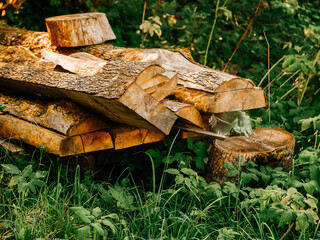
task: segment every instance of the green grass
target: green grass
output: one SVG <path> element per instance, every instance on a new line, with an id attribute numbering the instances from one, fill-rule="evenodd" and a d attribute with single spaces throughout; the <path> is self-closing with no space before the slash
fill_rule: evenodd
<path id="1" fill-rule="evenodd" d="M 25 179 L 28 184 L 33 173 L 40 171 L 45 177 L 40 179 L 45 183 L 36 185 L 34 191 L 29 187 L 9 184 L 14 176 L 23 176 L 28 163 L 12 157 L 10 162 L 3 163 L 0 174 L 0 239 L 291 239 L 316 239 L 320 237 L 318 230 L 317 212 L 319 191 L 317 184 L 308 186 L 311 167 L 320 166 L 319 159 L 315 162 L 313 156 L 319 156 L 320 151 L 310 149 L 297 157 L 294 174 L 280 169 L 260 168 L 251 163 L 246 166 L 246 171 L 256 175 L 247 184 L 243 184 L 244 180 L 239 172 L 240 178 L 235 182 L 226 182 L 222 187 L 214 182 L 207 184 L 203 178 L 190 168 L 179 168 L 175 163 L 161 165 L 166 167 L 164 172 L 159 167 L 150 171 L 147 175 L 154 175 L 148 184 L 142 183 L 141 178 L 137 178 L 134 171 L 123 170 L 122 177 L 111 184 L 113 177 L 108 181 L 101 182 L 93 179 L 92 174 L 81 172 L 79 166 L 71 173 L 59 163 L 48 166 L 38 165 L 34 162 L 32 171 Z M 18 172 L 8 166 L 17 167 L 23 171 Z M 175 143 L 171 145 L 173 151 Z M 169 151 L 168 156 L 173 153 Z"/>

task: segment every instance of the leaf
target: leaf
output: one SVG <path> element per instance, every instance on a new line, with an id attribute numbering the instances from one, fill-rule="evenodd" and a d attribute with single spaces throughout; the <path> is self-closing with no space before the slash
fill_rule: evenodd
<path id="1" fill-rule="evenodd" d="M 100 216 L 102 211 L 101 210 L 99 207 L 97 207 L 92 210 L 92 214 L 95 218 L 96 217 Z"/>
<path id="2" fill-rule="evenodd" d="M 31 174 L 33 169 L 32 165 L 30 165 L 26 166 L 23 170 L 22 173 L 21 173 L 23 177 L 29 177 Z"/>
<path id="3" fill-rule="evenodd" d="M 46 185 L 44 182 L 37 179 L 31 179 L 30 182 L 34 185 L 40 187 L 42 187 Z"/>
<path id="4" fill-rule="evenodd" d="M 226 169 L 235 169 L 234 165 L 232 165 L 234 164 L 230 162 L 226 162 L 225 164 L 224 162 L 223 168 Z"/>
<path id="5" fill-rule="evenodd" d="M 97 233 L 103 236 L 104 236 L 104 232 L 100 224 L 101 223 L 93 223 L 89 224 L 97 231 Z"/>
<path id="6" fill-rule="evenodd" d="M 91 223 L 91 221 L 89 217 L 90 216 L 90 212 L 84 208 L 82 207 L 70 207 L 70 208 L 81 221 L 87 224 Z"/>
<path id="7" fill-rule="evenodd" d="M 187 143 L 188 147 L 190 150 L 194 150 L 193 138 L 189 137 L 187 139 Z"/>
<path id="8" fill-rule="evenodd" d="M 116 233 L 116 229 L 114 224 L 110 221 L 106 219 L 102 220 L 102 223 L 106 226 L 110 227 L 114 235 Z"/>
<path id="9" fill-rule="evenodd" d="M 240 177 L 242 181 L 242 182 L 244 185 L 248 184 L 251 180 L 252 179 L 250 175 L 251 174 L 245 173 L 247 172 L 242 172 Z"/>
<path id="10" fill-rule="evenodd" d="M 15 176 L 11 178 L 9 183 L 8 186 L 11 187 L 16 186 L 19 182 L 19 177 L 21 176 Z"/>
<path id="11" fill-rule="evenodd" d="M 1 164 L 1 165 L 5 170 L 7 172 L 10 174 L 16 175 L 20 174 L 20 172 L 19 168 L 11 164 Z"/>
<path id="12" fill-rule="evenodd" d="M 231 169 L 227 172 L 226 177 L 233 177 L 238 176 L 238 170 L 234 169 Z"/>
<path id="13" fill-rule="evenodd" d="M 205 167 L 205 163 L 202 157 L 197 156 L 197 157 L 194 158 L 194 162 L 195 162 L 197 168 L 200 169 L 204 169 Z"/>
<path id="14" fill-rule="evenodd" d="M 180 173 L 178 169 L 170 168 L 164 171 L 168 173 L 168 174 L 177 175 Z"/>
<path id="15" fill-rule="evenodd" d="M 43 178 L 45 178 L 47 176 L 47 172 L 45 171 L 41 171 L 39 170 L 35 172 L 35 176 L 34 177 L 38 179 Z"/>
<path id="16" fill-rule="evenodd" d="M 302 231 L 305 231 L 309 226 L 308 218 L 306 214 L 302 213 L 298 214 L 297 220 L 298 226 Z"/>
<path id="17" fill-rule="evenodd" d="M 29 182 L 28 183 L 28 188 L 34 193 L 36 193 L 36 189 L 33 183 L 31 181 Z"/>
<path id="18" fill-rule="evenodd" d="M 186 185 L 190 190 L 191 188 L 191 182 L 189 178 L 184 178 L 184 181 Z"/>
<path id="19" fill-rule="evenodd" d="M 190 176 L 196 176 L 197 174 L 195 171 L 189 168 L 182 168 L 181 171 L 183 173 Z"/>
<path id="20" fill-rule="evenodd" d="M 91 233 L 91 230 L 89 226 L 83 226 L 85 227 L 78 228 L 76 232 L 77 239 L 80 240 L 86 240 Z"/>
<path id="21" fill-rule="evenodd" d="M 278 227 L 282 227 L 288 223 L 292 223 L 291 222 L 294 218 L 294 216 L 292 212 L 290 211 L 285 211 L 285 209 L 282 213 L 280 218 L 279 221 Z"/>
<path id="22" fill-rule="evenodd" d="M 182 174 L 178 174 L 175 178 L 175 180 L 176 184 L 180 184 L 183 183 L 184 179 L 184 176 Z"/>

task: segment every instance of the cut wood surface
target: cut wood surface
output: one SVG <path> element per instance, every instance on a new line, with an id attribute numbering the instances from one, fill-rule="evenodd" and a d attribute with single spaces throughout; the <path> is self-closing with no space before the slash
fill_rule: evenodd
<path id="1" fill-rule="evenodd" d="M 113 148 L 113 142 L 109 133 L 101 131 L 79 135 L 71 137 L 67 137 L 61 134 L 52 131 L 42 127 L 9 115 L 0 115 L 0 136 L 4 138 L 14 139 L 23 141 L 26 143 L 39 148 L 43 147 L 47 152 L 57 155 L 62 156 L 66 156 L 85 153 L 93 151 L 97 151 L 106 149 Z"/>
<path id="2" fill-rule="evenodd" d="M 93 12 L 91 13 L 86 13 L 58 16 L 47 18 L 45 20 L 47 28 L 50 38 L 52 45 L 62 47 L 72 47 L 83 46 L 102 43 L 107 40 L 112 40 L 116 39 L 106 16 L 104 13 Z"/>
<path id="3" fill-rule="evenodd" d="M 208 93 L 198 90 L 188 89 L 184 87 L 180 87 L 174 91 L 175 98 L 181 102 L 188 103 L 194 105 L 199 111 L 213 113 L 219 113 L 226 112 L 252 109 L 266 107 L 267 105 L 266 99 L 264 91 L 260 88 L 255 87 L 253 88 L 236 90 L 232 91 L 224 92 L 212 93 Z"/>
<path id="4" fill-rule="evenodd" d="M 145 129 L 140 129 L 128 126 L 120 126 L 116 127 L 111 130 L 112 136 L 114 140 L 114 148 L 117 150 L 131 147 L 144 144 L 162 141 L 165 137 L 165 135 L 161 133 Z"/>
<path id="5" fill-rule="evenodd" d="M 6 94 L 0 93 L 0 104 L 6 104 L 5 112 L 17 117 L 42 126 L 68 136 L 72 136 L 95 131 L 111 127 L 107 120 L 104 120 L 91 113 L 81 108 L 77 105 L 69 101 L 63 100 L 49 101 L 29 99 L 27 98 L 12 96 Z"/>
<path id="6" fill-rule="evenodd" d="M 204 126 L 203 120 L 201 115 L 199 111 L 192 105 L 183 103 L 176 101 L 164 99 L 164 100 L 160 102 L 166 107 L 176 114 L 179 117 L 185 121 L 189 124 L 192 124 L 201 128 L 205 127 Z"/>
<path id="7" fill-rule="evenodd" d="M 63 72 L 53 71 L 52 69 L 44 68 L 39 65 L 35 66 L 31 63 L 26 64 L 4 63 L 0 64 L 0 84 L 4 87 L 27 92 L 39 93 L 51 96 L 68 98 L 85 106 L 115 121 L 143 128 L 154 130 L 159 130 L 168 135 L 176 118 L 172 112 L 168 110 L 141 88 L 134 83 L 138 76 L 141 74 L 154 76 L 154 66 L 158 69 L 160 68 L 150 63 L 136 62 L 131 62 L 115 59 L 110 61 L 103 67 L 102 72 L 94 76 L 84 76 Z M 153 73 L 144 74 L 144 71 L 149 71 Z"/>
<path id="8" fill-rule="evenodd" d="M 239 163 L 243 166 L 247 161 L 251 160 L 257 163 L 274 167 L 279 166 L 286 168 L 290 167 L 292 162 L 295 143 L 295 139 L 292 134 L 279 128 L 278 129 L 268 128 L 259 128 L 254 130 L 252 134 L 248 137 L 242 136 L 228 137 L 223 140 L 215 140 L 207 166 L 207 174 L 206 178 L 208 182 L 214 180 L 222 183 L 227 179 L 225 175 L 228 170 L 223 168 L 224 163 L 229 162 L 234 163 L 234 166 L 238 166 L 238 161 L 242 156 L 244 161 Z"/>

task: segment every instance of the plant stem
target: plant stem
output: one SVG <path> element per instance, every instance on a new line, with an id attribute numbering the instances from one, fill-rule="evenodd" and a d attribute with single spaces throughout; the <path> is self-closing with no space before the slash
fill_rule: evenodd
<path id="1" fill-rule="evenodd" d="M 217 3 L 215 11 L 215 17 L 211 30 L 209 37 L 205 54 L 204 65 L 208 64 L 207 63 L 207 58 L 209 50 L 210 45 L 212 38 L 216 23 L 218 17 L 218 13 L 220 0 L 218 0 Z"/>

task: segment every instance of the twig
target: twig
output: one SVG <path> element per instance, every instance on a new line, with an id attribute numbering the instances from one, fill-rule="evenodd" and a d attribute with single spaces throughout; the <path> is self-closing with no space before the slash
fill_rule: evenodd
<path id="1" fill-rule="evenodd" d="M 262 0 L 260 0 L 255 12 L 255 13 L 248 25 L 245 31 L 240 39 L 240 40 L 237 45 L 231 56 L 225 66 L 223 70 L 224 73 L 225 71 L 228 66 L 228 65 L 232 59 L 239 47 L 241 43 L 245 37 L 248 31 L 252 25 L 257 16 L 260 9 L 261 3 L 262 5 Z"/>
<path id="2" fill-rule="evenodd" d="M 177 126 L 174 127 L 177 128 L 178 128 L 185 131 L 197 133 L 203 135 L 209 136 L 215 138 L 220 139 L 222 140 L 226 138 L 226 136 L 221 135 L 208 131 L 192 128 L 183 127 Z"/>
<path id="3" fill-rule="evenodd" d="M 279 240 L 283 240 L 288 234 L 291 230 L 294 224 L 294 221 L 289 227 L 287 230 Z"/>
<path id="4" fill-rule="evenodd" d="M 269 109 L 268 107 L 269 115 L 269 125 L 271 121 L 271 100 L 270 102 L 271 96 L 271 92 L 270 88 L 271 90 L 270 81 L 270 47 L 267 37 L 265 33 L 265 31 L 263 31 L 267 44 L 268 48 L 268 99 Z"/>

